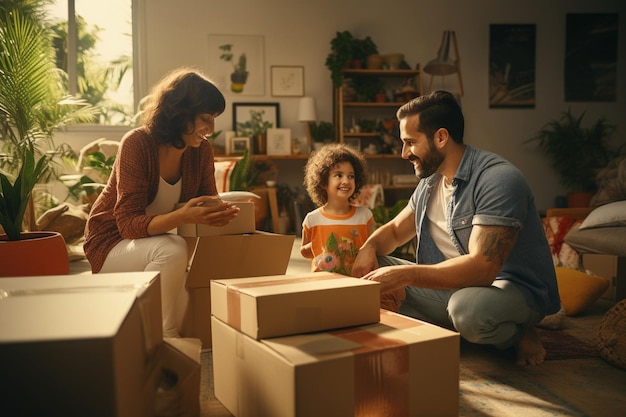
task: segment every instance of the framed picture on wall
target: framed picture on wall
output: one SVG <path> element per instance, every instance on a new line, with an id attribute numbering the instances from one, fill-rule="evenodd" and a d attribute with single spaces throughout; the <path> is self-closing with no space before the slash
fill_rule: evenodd
<path id="1" fill-rule="evenodd" d="M 616 102 L 617 92 L 618 29 L 619 21 L 617 13 L 575 13 L 566 15 L 566 43 L 564 73 L 565 83 L 565 102 Z"/>
<path id="2" fill-rule="evenodd" d="M 229 92 L 240 95 L 265 95 L 264 52 L 264 36 L 234 35 L 225 35 L 217 34 L 209 35 L 208 68 L 208 76 L 218 85 L 230 87 L 224 93 Z"/>
<path id="3" fill-rule="evenodd" d="M 291 155 L 291 129 L 287 128 L 269 128 L 267 131 L 267 155 Z"/>
<path id="4" fill-rule="evenodd" d="M 227 149 L 227 155 L 243 155 L 246 149 L 250 149 L 250 137 L 241 137 L 233 136 L 228 138 Z"/>
<path id="5" fill-rule="evenodd" d="M 259 130 L 265 131 L 268 128 L 278 128 L 280 124 L 279 103 L 246 103 L 234 102 L 232 111 L 233 119 L 233 128 L 237 136 L 245 136 L 252 137 L 256 135 Z"/>
<path id="6" fill-rule="evenodd" d="M 489 42 L 489 108 L 535 108 L 535 76 L 536 24 L 491 24 Z"/>
<path id="7" fill-rule="evenodd" d="M 271 66 L 271 92 L 272 96 L 290 96 L 297 97 L 304 96 L 304 66 Z"/>

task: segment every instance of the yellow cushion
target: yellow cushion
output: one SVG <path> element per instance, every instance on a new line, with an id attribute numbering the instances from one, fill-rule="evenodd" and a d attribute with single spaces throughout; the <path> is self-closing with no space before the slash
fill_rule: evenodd
<path id="1" fill-rule="evenodd" d="M 566 313 L 569 316 L 575 315 L 582 311 L 594 302 L 605 292 L 609 285 L 609 280 L 605 278 L 591 275 L 585 273 L 574 269 L 562 267 L 556 267 L 556 273 L 561 302 Z"/>

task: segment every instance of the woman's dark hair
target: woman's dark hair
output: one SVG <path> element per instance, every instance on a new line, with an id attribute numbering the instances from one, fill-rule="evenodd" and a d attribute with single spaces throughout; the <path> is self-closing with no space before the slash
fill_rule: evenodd
<path id="1" fill-rule="evenodd" d="M 464 129 L 464 118 L 461 108 L 453 95 L 446 91 L 439 90 L 418 97 L 410 101 L 399 108 L 396 115 L 399 121 L 414 115 L 419 114 L 419 124 L 418 131 L 423 132 L 429 139 L 433 139 L 436 131 L 441 128 L 447 129 L 450 135 L 455 142 L 461 144 L 463 143 Z"/>
<path id="2" fill-rule="evenodd" d="M 142 103 L 142 121 L 147 130 L 161 143 L 169 143 L 180 150 L 186 146 L 182 138 L 182 133 L 192 133 L 196 115 L 205 113 L 219 115 L 224 111 L 226 103 L 223 94 L 213 83 L 198 71 L 184 67 L 172 71 L 165 75 L 151 90 L 149 94 Z"/>
<path id="3" fill-rule="evenodd" d="M 316 205 L 322 206 L 328 202 L 328 196 L 325 188 L 328 184 L 330 172 L 337 164 L 344 162 L 350 162 L 354 170 L 355 180 L 355 191 L 349 200 L 352 201 L 357 197 L 366 181 L 366 161 L 362 154 L 344 144 L 335 143 L 325 145 L 319 150 L 313 153 L 306 164 L 304 171 L 304 185 L 311 199 Z"/>

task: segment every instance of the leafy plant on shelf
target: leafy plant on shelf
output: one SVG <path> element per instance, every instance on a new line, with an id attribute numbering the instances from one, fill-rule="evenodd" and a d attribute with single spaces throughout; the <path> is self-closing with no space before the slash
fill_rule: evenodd
<path id="1" fill-rule="evenodd" d="M 389 208 L 382 205 L 377 206 L 371 210 L 375 221 L 378 227 L 382 226 L 393 219 L 405 208 L 408 203 L 407 199 L 400 199 L 393 206 Z M 412 239 L 412 240 L 397 248 L 391 253 L 391 256 L 411 261 L 415 261 L 415 255 L 416 239 Z"/>
<path id="2" fill-rule="evenodd" d="M 246 149 L 243 154 L 241 159 L 234 165 L 230 178 L 230 182 L 229 191 L 247 191 L 254 183 L 256 176 L 254 168 L 253 160 L 248 149 Z"/>
<path id="3" fill-rule="evenodd" d="M 351 32 L 346 30 L 341 32 L 336 32 L 336 36 L 330 41 L 331 51 L 326 58 L 325 65 L 331 72 L 331 79 L 334 87 L 340 87 L 342 84 L 342 74 L 344 69 L 349 67 L 350 62 L 358 61 L 363 62 L 367 56 L 378 53 L 377 46 L 369 36 L 363 39 L 356 38 Z"/>
<path id="4" fill-rule="evenodd" d="M 334 130 L 334 126 L 331 122 L 323 121 L 316 122 L 310 122 L 310 130 L 312 141 L 320 143 L 333 141 L 335 134 Z"/>

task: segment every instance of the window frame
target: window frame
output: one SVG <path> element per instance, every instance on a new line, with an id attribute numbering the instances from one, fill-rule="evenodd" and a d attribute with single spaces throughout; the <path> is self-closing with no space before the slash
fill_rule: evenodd
<path id="1" fill-rule="evenodd" d="M 133 107 L 136 111 L 138 105 L 146 90 L 145 82 L 147 73 L 145 55 L 145 4 L 146 0 L 131 0 L 132 36 L 133 82 Z M 70 94 L 74 95 L 78 92 L 77 83 L 77 52 L 75 0 L 67 0 L 68 9 L 67 13 L 68 17 L 68 67 L 69 89 Z M 125 132 L 129 129 L 129 126 L 118 126 L 104 125 L 96 123 L 91 124 L 69 125 L 64 130 L 70 132 L 74 132 L 93 133 L 105 136 L 112 133 L 117 133 L 122 127 Z"/>

